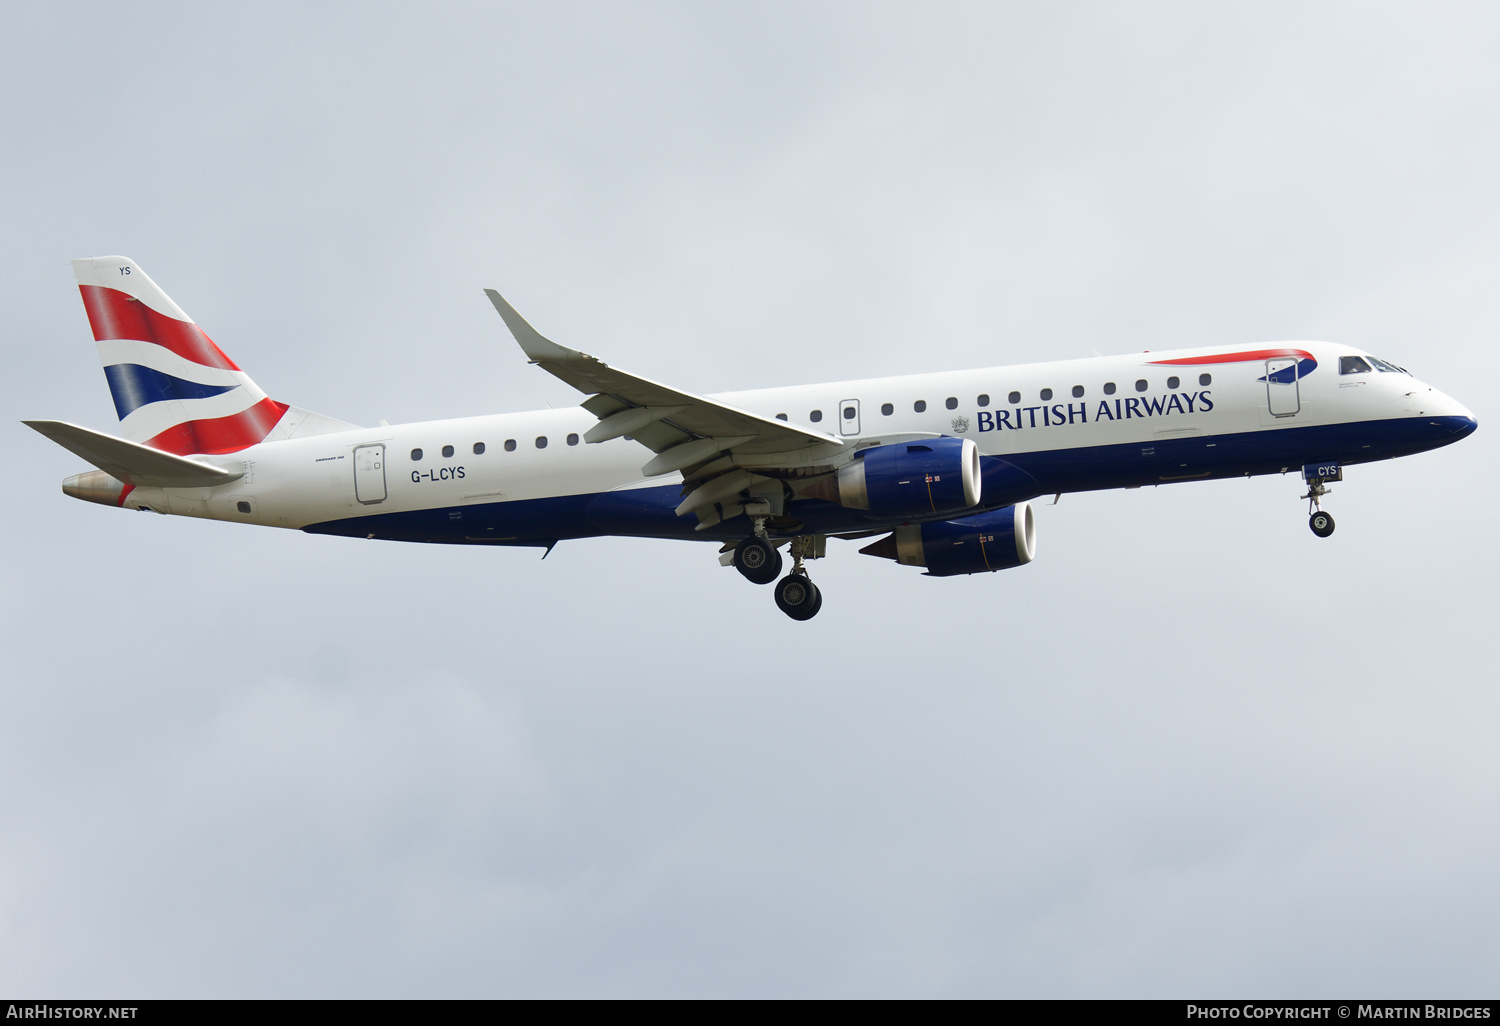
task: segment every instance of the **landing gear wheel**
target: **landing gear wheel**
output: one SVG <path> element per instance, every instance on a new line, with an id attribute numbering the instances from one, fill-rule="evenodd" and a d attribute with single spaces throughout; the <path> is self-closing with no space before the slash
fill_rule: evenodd
<path id="1" fill-rule="evenodd" d="M 1316 512 L 1310 517 L 1309 525 L 1313 533 L 1320 538 L 1327 538 L 1333 534 L 1335 529 L 1334 518 L 1329 514 L 1321 510 Z"/>
<path id="2" fill-rule="evenodd" d="M 813 604 L 811 608 L 802 619 L 808 620 L 817 615 L 821 609 L 823 601 L 822 590 L 813 584 L 814 596 Z"/>
<path id="3" fill-rule="evenodd" d="M 760 537 L 752 536 L 742 540 L 735 549 L 735 567 L 745 578 L 753 583 L 762 585 L 772 583 L 781 572 L 782 560 L 780 554 L 770 542 Z"/>
<path id="4" fill-rule="evenodd" d="M 776 603 L 782 611 L 795 620 L 804 621 L 812 618 L 820 610 L 822 602 L 821 592 L 804 574 L 792 573 L 779 582 L 775 590 Z"/>

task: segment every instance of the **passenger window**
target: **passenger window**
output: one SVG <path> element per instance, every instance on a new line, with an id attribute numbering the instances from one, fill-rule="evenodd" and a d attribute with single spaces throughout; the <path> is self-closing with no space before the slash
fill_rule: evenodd
<path id="1" fill-rule="evenodd" d="M 1112 382 L 1108 382 L 1103 385 L 1103 392 L 1107 395 L 1113 395 L 1116 391 L 1116 385 Z"/>
<path id="2" fill-rule="evenodd" d="M 504 443 L 504 449 L 508 452 L 512 452 L 516 450 L 517 444 L 515 439 L 507 439 Z"/>
<path id="3" fill-rule="evenodd" d="M 481 442 L 477 442 L 473 444 L 473 453 L 476 455 L 480 455 L 484 453 L 486 449 L 485 443 Z"/>
<path id="4" fill-rule="evenodd" d="M 945 403 L 947 409 L 952 410 L 956 409 L 958 405 L 958 401 L 956 397 L 949 397 Z"/>
<path id="5" fill-rule="evenodd" d="M 1149 385 L 1145 379 L 1138 379 L 1135 384 L 1135 390 L 1138 392 L 1145 392 Z"/>
<path id="6" fill-rule="evenodd" d="M 579 442 L 579 436 L 575 433 L 570 433 L 567 437 L 566 441 L 569 446 L 576 446 Z"/>
<path id="7" fill-rule="evenodd" d="M 423 450 L 420 448 L 413 448 L 410 453 L 410 457 L 413 462 L 421 461 L 423 457 Z"/>
<path id="8" fill-rule="evenodd" d="M 535 445 L 537 449 L 542 449 L 546 448 L 548 444 L 548 440 L 546 436 L 537 436 L 535 440 Z"/>
<path id="9" fill-rule="evenodd" d="M 450 458 L 454 455 L 454 447 L 451 445 L 444 445 L 441 451 L 443 457 Z"/>
<path id="10" fill-rule="evenodd" d="M 238 501 L 236 509 L 243 514 L 248 514 L 252 512 L 252 508 L 250 503 L 246 501 Z"/>
<path id="11" fill-rule="evenodd" d="M 986 393 L 981 393 L 976 400 L 976 405 L 980 408 L 987 408 L 990 403 L 990 396 Z"/>
<path id="12" fill-rule="evenodd" d="M 1076 398 L 1082 397 L 1085 393 L 1084 387 L 1080 385 L 1075 385 L 1072 389 L 1072 396 Z"/>
<path id="13" fill-rule="evenodd" d="M 1180 384 L 1180 379 L 1176 376 L 1170 376 L 1167 381 L 1167 388 L 1170 390 L 1176 390 Z"/>
<path id="14" fill-rule="evenodd" d="M 1359 373 L 1368 373 L 1373 369 L 1363 358 L 1356 356 L 1341 356 L 1339 364 L 1339 373 L 1343 375 Z"/>
<path id="15" fill-rule="evenodd" d="M 820 422 L 822 418 L 822 412 L 819 410 L 812 410 L 809 415 L 810 422 L 816 423 Z"/>
<path id="16" fill-rule="evenodd" d="M 882 405 L 880 410 L 882 415 L 887 416 L 891 416 L 894 411 L 893 403 L 886 403 Z"/>
<path id="17" fill-rule="evenodd" d="M 1053 395 L 1053 390 L 1049 388 L 1043 388 L 1040 393 L 1040 397 L 1042 401 L 1048 401 L 1052 399 Z"/>
<path id="18" fill-rule="evenodd" d="M 1021 401 L 1021 395 L 1019 391 L 1011 391 L 1008 396 L 1008 402 L 1013 405 L 1018 405 Z"/>
<path id="19" fill-rule="evenodd" d="M 845 420 L 854 420 L 857 410 L 852 406 L 843 408 L 843 416 Z"/>
<path id="20" fill-rule="evenodd" d="M 1200 386 L 1209 386 L 1212 382 L 1212 378 L 1211 374 L 1205 373 L 1199 376 L 1199 382 Z"/>
<path id="21" fill-rule="evenodd" d="M 925 400 L 916 400 L 913 407 L 915 412 L 920 413 L 925 412 L 927 405 Z"/>
<path id="22" fill-rule="evenodd" d="M 785 413 L 779 413 L 775 415 L 775 419 L 783 421 L 788 421 L 788 415 Z"/>

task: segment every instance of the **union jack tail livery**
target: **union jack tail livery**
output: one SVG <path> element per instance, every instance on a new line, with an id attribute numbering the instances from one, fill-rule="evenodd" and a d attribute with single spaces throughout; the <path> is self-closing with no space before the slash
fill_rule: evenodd
<path id="1" fill-rule="evenodd" d="M 134 261 L 120 255 L 73 260 L 73 267 L 124 437 L 149 447 L 180 455 L 236 452 L 265 441 L 352 427 L 298 410 L 268 397 Z"/>

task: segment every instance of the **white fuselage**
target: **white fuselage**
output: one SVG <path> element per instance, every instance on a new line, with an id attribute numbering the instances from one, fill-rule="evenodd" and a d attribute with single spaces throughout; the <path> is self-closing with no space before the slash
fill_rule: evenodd
<path id="1" fill-rule="evenodd" d="M 1435 425 L 1473 415 L 1453 400 L 1400 371 L 1340 374 L 1340 358 L 1361 351 L 1330 343 L 1274 343 L 1310 355 L 1316 370 L 1292 379 L 1291 394 L 1269 382 L 1265 359 L 1211 363 L 1216 354 L 1249 353 L 1251 349 L 1195 349 L 736 392 L 711 396 L 722 403 L 831 434 L 851 446 L 892 434 L 925 433 L 972 438 L 982 455 L 1011 462 L 1037 481 L 1036 493 L 1273 471 L 1324 458 L 1353 463 L 1432 448 L 1466 434 L 1458 420 L 1449 439 Z M 680 473 L 648 479 L 640 470 L 652 453 L 627 437 L 590 445 L 580 439 L 598 420 L 578 407 L 365 428 L 264 443 L 236 452 L 196 458 L 245 473 L 238 482 L 211 488 L 135 488 L 120 505 L 174 514 L 295 528 L 340 524 L 332 533 L 359 534 L 355 521 L 386 522 L 395 515 L 444 510 L 455 525 L 480 506 L 499 516 L 511 504 L 680 485 Z M 547 536 L 548 509 L 538 507 L 521 519 L 541 526 L 476 536 L 460 530 L 422 540 L 511 542 Z M 647 529 L 559 529 L 551 538 L 589 533 L 678 534 L 678 526 L 665 521 Z M 727 520 L 715 539 L 748 531 Z M 1410 439 L 1392 432 L 1397 422 L 1415 425 Z M 357 491 L 356 457 L 364 460 L 362 489 Z M 1431 440 L 1416 429 L 1424 420 L 1434 424 Z M 679 536 L 695 536 L 688 522 Z"/>

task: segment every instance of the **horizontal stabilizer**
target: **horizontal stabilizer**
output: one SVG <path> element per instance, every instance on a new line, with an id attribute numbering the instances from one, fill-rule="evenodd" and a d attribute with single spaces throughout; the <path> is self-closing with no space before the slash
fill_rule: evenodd
<path id="1" fill-rule="evenodd" d="M 205 487 L 229 483 L 242 477 L 243 471 L 232 471 L 64 422 L 54 421 L 22 421 L 27 425 L 122 482 L 141 487 Z"/>

